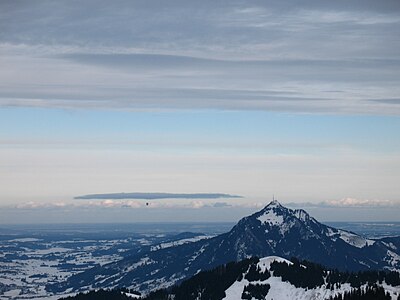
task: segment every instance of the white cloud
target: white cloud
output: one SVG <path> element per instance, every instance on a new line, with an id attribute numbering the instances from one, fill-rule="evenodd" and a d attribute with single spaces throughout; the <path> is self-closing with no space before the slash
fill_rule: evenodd
<path id="1" fill-rule="evenodd" d="M 20 203 L 15 206 L 15 208 L 20 209 L 34 209 L 53 208 L 66 208 L 70 206 L 71 205 L 67 203 L 62 201 L 46 202 L 31 201 L 27 201 L 27 202 Z"/>
<path id="2" fill-rule="evenodd" d="M 204 202 L 202 201 L 192 201 L 191 204 L 192 207 L 195 208 L 201 208 L 205 206 Z"/>
<path id="3" fill-rule="evenodd" d="M 115 200 L 89 201 L 51 201 L 47 202 L 39 201 L 30 201 L 18 204 L 14 206 L 8 206 L 9 208 L 13 207 L 17 209 L 26 210 L 40 210 L 45 209 L 60 210 L 83 209 L 81 208 L 92 209 L 119 209 L 123 208 L 132 209 L 164 209 L 168 210 L 181 209 L 201 209 L 205 208 L 228 209 L 240 208 L 253 209 L 257 210 L 262 208 L 268 204 L 268 200 L 262 202 L 249 199 L 241 199 L 228 202 L 220 202 L 200 200 L 190 201 L 164 200 L 153 201 Z M 368 209 L 379 208 L 391 208 L 400 209 L 400 201 L 390 200 L 343 198 L 338 200 L 331 200 L 320 202 L 292 202 L 288 203 L 282 202 L 283 205 L 294 208 L 313 209 L 317 208 L 321 209 L 344 208 L 364 208 Z"/>
<path id="4" fill-rule="evenodd" d="M 192 209 L 209 208 L 213 207 L 217 208 L 222 207 L 230 207 L 231 205 L 225 202 L 205 201 L 199 200 L 189 201 L 160 200 L 162 201 L 147 200 L 136 201 L 130 200 L 115 200 L 107 199 L 109 200 L 95 201 L 89 201 L 85 200 L 81 201 L 74 200 L 74 201 L 57 202 L 51 201 L 46 202 L 42 201 L 31 201 L 20 203 L 14 206 L 6 206 L 24 210 L 29 209 L 69 209 L 90 208 L 94 209 L 103 208 L 107 209 L 120 208 L 127 208 L 136 209 L 140 208 L 157 209 L 177 209 L 175 208 Z M 258 207 L 254 205 L 245 205 L 245 207 Z M 237 207 L 243 206 L 240 203 L 233 205 Z"/>
<path id="5" fill-rule="evenodd" d="M 400 200 L 375 199 L 359 199 L 349 197 L 336 200 L 330 200 L 319 202 L 294 202 L 286 203 L 289 207 L 296 208 L 323 208 L 327 209 L 334 208 L 371 208 L 369 209 L 378 208 L 393 208 L 400 209 Z"/>
<path id="6" fill-rule="evenodd" d="M 322 202 L 326 205 L 337 207 L 385 207 L 400 206 L 400 201 L 389 200 L 367 199 L 359 199 L 351 198 L 347 197 L 349 198 L 345 198 L 338 200 L 331 200 L 324 202 Z"/>

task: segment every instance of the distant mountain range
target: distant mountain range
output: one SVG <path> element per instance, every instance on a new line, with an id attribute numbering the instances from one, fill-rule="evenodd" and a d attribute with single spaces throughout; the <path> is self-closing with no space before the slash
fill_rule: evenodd
<path id="1" fill-rule="evenodd" d="M 228 232 L 209 239 L 204 239 L 194 242 L 168 247 L 155 247 L 143 249 L 140 253 L 123 259 L 117 262 L 93 268 L 84 272 L 70 277 L 66 282 L 48 285 L 46 289 L 51 292 L 76 291 L 84 291 L 97 288 L 110 288 L 127 287 L 142 291 L 148 291 L 171 286 L 204 270 L 208 270 L 231 261 L 238 261 L 252 257 L 264 257 L 273 255 L 289 259 L 293 257 L 321 264 L 327 267 L 347 271 L 395 269 L 400 270 L 400 237 L 391 237 L 380 239 L 367 239 L 354 233 L 333 228 L 320 223 L 303 210 L 294 210 L 286 208 L 276 201 L 272 201 L 262 210 L 242 219 Z"/>

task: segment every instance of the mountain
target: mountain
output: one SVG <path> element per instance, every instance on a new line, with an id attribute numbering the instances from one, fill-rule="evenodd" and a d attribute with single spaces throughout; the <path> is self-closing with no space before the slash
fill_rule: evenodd
<path id="1" fill-rule="evenodd" d="M 111 288 L 124 287 L 147 291 L 171 286 L 204 270 L 208 270 L 231 261 L 237 261 L 254 256 L 263 257 L 274 255 L 286 258 L 296 257 L 324 265 L 330 268 L 353 271 L 375 269 L 400 269 L 400 237 L 377 240 L 366 239 L 354 233 L 333 228 L 320 223 L 303 210 L 294 210 L 284 207 L 277 201 L 272 201 L 262 210 L 242 219 L 228 232 L 212 238 L 170 247 L 151 247 L 145 248 L 138 254 L 113 263 L 93 268 L 84 272 L 70 277 L 63 283 L 50 284 L 46 288 L 48 292 L 77 291 L 98 288 Z"/>
<path id="2" fill-rule="evenodd" d="M 400 277 L 398 272 L 367 271 L 354 273 L 342 272 L 335 270 L 330 270 L 320 265 L 304 261 L 299 261 L 295 259 L 291 261 L 275 256 L 260 259 L 254 258 L 220 266 L 210 271 L 204 271 L 170 289 L 159 290 L 151 293 L 143 300 L 166 300 L 170 299 L 181 300 L 230 300 L 253 299 L 260 300 L 269 299 L 290 300 L 294 299 L 299 300 L 333 299 L 341 296 L 341 299 L 400 299 Z"/>
<path id="3" fill-rule="evenodd" d="M 400 299 L 400 276 L 398 272 L 369 271 L 354 273 L 340 272 L 336 270 L 329 270 L 319 265 L 305 261 L 294 260 L 290 261 L 276 256 L 246 259 L 242 261 L 229 263 L 208 271 L 203 271 L 178 285 L 168 289 L 159 289 L 140 299 L 145 300 L 227 300 L 255 299 L 260 300 L 270 299 L 289 300 L 346 299 Z M 123 300 L 128 299 L 127 295 L 132 295 L 137 298 L 141 297 L 132 292 L 123 289 L 107 291 L 101 290 L 82 294 L 72 297 L 64 298 L 64 300 L 75 300 L 108 299 Z"/>

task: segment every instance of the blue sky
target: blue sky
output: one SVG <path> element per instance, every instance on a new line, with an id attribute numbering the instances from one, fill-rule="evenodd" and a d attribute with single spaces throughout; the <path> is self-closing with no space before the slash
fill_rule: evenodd
<path id="1" fill-rule="evenodd" d="M 101 221 L 87 216 L 100 214 L 98 218 L 113 221 L 119 210 L 128 207 L 132 219 L 124 214 L 123 221 L 166 221 L 163 215 L 182 220 L 234 220 L 265 205 L 275 193 L 282 202 L 314 210 L 318 217 L 332 221 L 360 219 L 395 220 L 400 210 L 398 183 L 400 176 L 400 18 L 398 1 L 336 1 L 328 4 L 317 1 L 271 1 L 193 2 L 175 0 L 169 3 L 154 1 L 83 2 L 77 5 L 70 1 L 43 1 L 33 2 L 2 1 L 0 5 L 0 200 L 2 223 L 55 221 L 53 216 L 60 214 L 73 221 Z M 77 195 L 121 192 L 222 193 L 243 195 L 241 199 L 168 200 L 154 201 L 146 209 L 144 201 L 86 201 L 72 199 Z M 354 216 L 342 212 L 345 207 L 349 213 L 362 207 L 364 213 Z M 186 214 L 173 211 L 184 210 Z"/>
<path id="2" fill-rule="evenodd" d="M 208 147 L 210 143 L 221 149 L 235 151 L 258 151 L 276 153 L 287 153 L 300 151 L 311 152 L 318 151 L 320 147 L 345 147 L 359 151 L 396 154 L 400 145 L 400 139 L 395 138 L 400 127 L 400 119 L 396 116 L 360 115 L 296 114 L 284 112 L 244 111 L 191 110 L 159 112 L 134 112 L 95 110 L 69 110 L 34 108 L 2 108 L 0 113 L 1 136 L 11 144 L 41 145 L 45 147 L 57 142 L 67 146 L 81 143 L 88 146 L 110 142 L 109 147 L 129 148 L 133 145 L 142 146 L 158 144 L 160 150 L 171 148 L 178 148 L 182 145 L 189 147 Z M 253 146 L 240 149 L 249 144 Z"/>

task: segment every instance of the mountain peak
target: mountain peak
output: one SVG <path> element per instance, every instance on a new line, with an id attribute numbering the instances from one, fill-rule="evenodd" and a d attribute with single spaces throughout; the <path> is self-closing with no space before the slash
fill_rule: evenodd
<path id="1" fill-rule="evenodd" d="M 284 216 L 288 214 L 287 213 L 288 209 L 283 206 L 275 199 L 273 199 L 269 204 L 262 209 L 262 210 L 255 214 L 256 218 L 263 224 L 268 224 L 272 226 L 272 225 L 279 226 L 283 224 L 285 219 Z"/>
<path id="2" fill-rule="evenodd" d="M 282 206 L 278 200 L 274 199 L 265 207 L 282 207 Z"/>
<path id="3" fill-rule="evenodd" d="M 260 211 L 264 213 L 272 210 L 275 214 L 278 214 L 283 215 L 281 214 L 289 215 L 293 216 L 297 218 L 301 221 L 307 221 L 312 220 L 316 220 L 310 216 L 305 210 L 301 209 L 290 209 L 282 205 L 278 200 L 274 199 L 268 204 L 268 205 L 264 207 L 264 209 Z"/>

